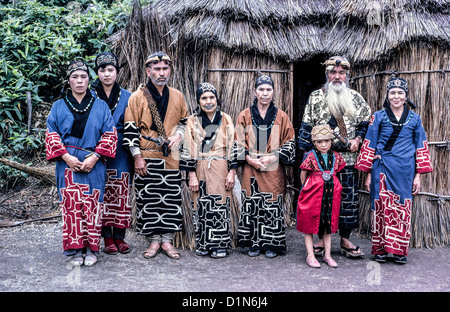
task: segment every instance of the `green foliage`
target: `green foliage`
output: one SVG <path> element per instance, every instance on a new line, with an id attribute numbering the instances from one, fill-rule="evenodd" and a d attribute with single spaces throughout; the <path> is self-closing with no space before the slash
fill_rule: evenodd
<path id="1" fill-rule="evenodd" d="M 0 81 L 0 156 L 5 155 L 27 153 L 34 149 L 39 149 L 42 153 L 44 144 L 42 129 L 36 129 L 26 132 L 28 116 L 27 105 L 27 91 L 31 93 L 31 99 L 33 106 L 33 111 L 38 110 L 43 106 L 48 106 L 56 100 L 65 82 L 67 64 L 74 59 L 84 59 L 88 64 L 92 64 L 96 54 L 100 52 L 109 50 L 104 41 L 109 36 L 124 27 L 131 12 L 132 0 L 114 1 L 79 0 L 75 1 L 57 0 L 44 1 L 30 0 L 19 0 L 14 3 L 7 1 L 0 1 Z"/>

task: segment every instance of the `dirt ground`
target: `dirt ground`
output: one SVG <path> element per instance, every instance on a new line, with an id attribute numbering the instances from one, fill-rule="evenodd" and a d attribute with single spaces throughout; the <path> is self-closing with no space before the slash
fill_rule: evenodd
<path id="1" fill-rule="evenodd" d="M 339 266 L 336 270 L 323 263 L 320 269 L 310 268 L 305 262 L 305 248 L 303 236 L 293 228 L 287 228 L 287 254 L 270 260 L 263 255 L 253 258 L 247 256 L 246 249 L 238 248 L 231 250 L 229 256 L 223 259 L 196 256 L 192 250 L 181 250 L 181 260 L 173 260 L 161 253 L 149 261 L 141 256 L 147 245 L 145 239 L 128 229 L 126 240 L 131 248 L 130 254 L 107 255 L 101 251 L 98 263 L 92 267 L 72 267 L 62 252 L 62 225 L 60 217 L 52 220 L 27 223 L 12 227 L 0 227 L 0 292 L 9 293 L 61 292 L 65 293 L 92 292 L 136 293 L 141 292 L 169 296 L 169 304 L 176 312 L 186 304 L 195 307 L 195 297 L 219 298 L 215 308 L 228 306 L 224 295 L 231 293 L 235 296 L 256 295 L 261 300 L 260 296 L 270 294 L 287 294 L 289 300 L 297 300 L 291 295 L 300 292 L 316 293 L 327 292 L 352 293 L 357 292 L 371 293 L 408 292 L 444 293 L 450 291 L 450 246 L 431 249 L 412 249 L 408 257 L 408 263 L 402 266 L 391 262 L 382 265 L 373 261 L 370 255 L 370 239 L 352 236 L 352 241 L 361 247 L 367 255 L 360 259 L 348 259 L 339 253 L 339 236 L 333 235 L 332 254 Z M 11 217 L 21 211 L 27 218 L 55 214 L 57 205 L 54 189 L 33 187 L 22 190 L 21 195 L 7 199 L 8 193 L 0 197 L 0 219 L 20 220 L 19 216 Z M 235 298 L 234 306 L 245 303 Z M 278 300 L 284 299 L 271 298 L 271 307 Z M 38 207 L 42 208 L 39 213 L 33 213 Z M 9 206 L 9 215 L 5 212 Z"/>

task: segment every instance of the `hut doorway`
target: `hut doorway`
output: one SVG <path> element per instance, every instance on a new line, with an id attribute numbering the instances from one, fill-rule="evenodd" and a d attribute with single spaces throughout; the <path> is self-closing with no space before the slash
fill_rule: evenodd
<path id="1" fill-rule="evenodd" d="M 320 88 L 324 84 L 326 80 L 322 63 L 324 62 L 325 56 L 321 55 L 317 55 L 307 60 L 294 63 L 293 70 L 293 120 L 292 120 L 296 135 L 296 141 L 297 139 L 298 133 L 305 107 L 311 92 Z M 299 178 L 300 172 L 299 167 L 303 158 L 303 154 L 298 153 L 293 170 L 294 181 L 294 187 L 298 190 L 300 187 L 300 182 Z M 295 191 L 295 195 L 293 198 L 296 208 L 296 198 L 298 198 L 298 191 Z"/>

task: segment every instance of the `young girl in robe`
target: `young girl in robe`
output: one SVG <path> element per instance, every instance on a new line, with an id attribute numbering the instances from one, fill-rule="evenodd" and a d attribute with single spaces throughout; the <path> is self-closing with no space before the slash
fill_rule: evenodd
<path id="1" fill-rule="evenodd" d="M 313 234 L 323 235 L 324 243 L 324 253 L 323 260 L 329 267 L 337 267 L 337 263 L 333 259 L 330 254 L 331 244 L 331 234 L 336 232 L 338 228 L 342 186 L 336 175 L 340 171 L 345 167 L 345 162 L 342 156 L 337 152 L 331 151 L 332 140 L 334 136 L 329 124 L 314 126 L 311 133 L 313 142 L 315 147 L 306 157 L 300 167 L 301 171 L 300 178 L 302 184 L 302 188 L 298 199 L 297 214 L 297 230 L 305 234 L 305 243 L 307 251 L 306 263 L 310 266 L 316 268 L 321 266 L 314 254 L 313 243 Z"/>

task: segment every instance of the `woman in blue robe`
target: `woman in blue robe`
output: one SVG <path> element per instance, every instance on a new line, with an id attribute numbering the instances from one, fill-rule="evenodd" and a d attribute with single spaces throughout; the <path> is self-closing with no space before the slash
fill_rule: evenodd
<path id="1" fill-rule="evenodd" d="M 388 253 L 393 253 L 395 263 L 404 264 L 408 253 L 411 230 L 411 212 L 413 195 L 417 194 L 420 189 L 420 175 L 432 171 L 428 146 L 425 132 L 419 115 L 407 107 L 415 108 L 414 104 L 407 99 L 408 91 L 408 85 L 404 79 L 394 77 L 389 80 L 387 87 L 387 94 L 383 109 L 373 114 L 355 168 L 369 173 L 365 185 L 371 194 L 372 216 L 372 253 L 375 261 L 386 262 Z"/>
<path id="2" fill-rule="evenodd" d="M 118 85 L 116 81 L 119 70 L 119 65 L 117 57 L 113 54 L 109 52 L 103 52 L 96 57 L 95 64 L 95 68 L 98 78 L 91 85 L 91 90 L 94 97 L 104 100 L 109 106 L 118 135 L 118 142 L 116 156 L 114 159 L 109 159 L 106 166 L 107 176 L 107 180 L 104 199 L 104 209 L 102 221 L 102 235 L 105 247 L 103 251 L 108 254 L 127 253 L 130 251 L 129 245 L 124 241 L 126 229 L 131 227 L 132 220 L 131 189 L 131 176 L 132 168 L 131 155 L 122 146 L 124 127 L 124 115 L 131 93 Z"/>
<path id="3" fill-rule="evenodd" d="M 90 266 L 96 263 L 100 244 L 103 201 L 106 179 L 106 158 L 114 158 L 117 146 L 117 132 L 108 105 L 102 100 L 94 98 L 88 89 L 89 77 L 86 64 L 81 61 L 72 61 L 69 65 L 67 74 L 70 87 L 61 99 L 57 100 L 52 107 L 47 120 L 46 143 L 46 156 L 49 161 L 56 161 L 56 178 L 63 224 L 63 249 L 65 255 L 72 256 L 71 263 L 75 265 L 85 265 Z"/>

